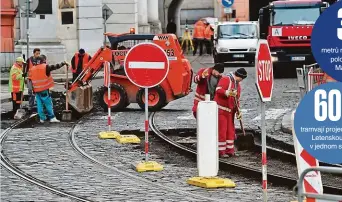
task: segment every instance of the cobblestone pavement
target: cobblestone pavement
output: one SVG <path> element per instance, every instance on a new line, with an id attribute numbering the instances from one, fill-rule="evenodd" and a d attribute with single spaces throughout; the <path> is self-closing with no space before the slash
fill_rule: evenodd
<path id="1" fill-rule="evenodd" d="M 194 197 L 186 193 L 181 193 L 158 187 L 139 181 L 133 181 L 125 176 L 102 167 L 95 165 L 83 158 L 72 150 L 68 138 L 68 132 L 70 128 L 70 124 L 52 124 L 40 125 L 32 129 L 18 129 L 9 135 L 4 145 L 3 150 L 12 163 L 16 165 L 27 173 L 56 187 L 80 196 L 99 201 L 159 201 L 164 198 L 170 201 L 207 201 L 200 197 Z M 165 171 L 157 173 L 145 173 L 139 174 L 128 167 L 142 159 L 143 155 L 139 146 L 126 145 L 122 146 L 111 140 L 100 140 L 96 137 L 98 132 L 106 129 L 106 113 L 100 112 L 78 125 L 76 129 L 76 139 L 80 147 L 92 156 L 112 166 L 157 183 L 177 187 L 181 190 L 186 191 L 215 199 L 223 199 L 227 201 L 249 201 L 261 198 L 260 183 L 251 181 L 238 176 L 232 176 L 228 173 L 219 176 L 230 177 L 235 180 L 238 185 L 236 189 L 212 190 L 208 191 L 190 186 L 185 183 L 186 179 L 197 174 L 196 164 L 192 162 L 185 165 L 167 164 L 160 155 L 152 154 L 152 158 L 165 165 Z M 65 199 L 20 180 L 7 172 L 1 172 L 1 201 L 62 201 Z M 161 128 L 176 128 L 195 127 L 195 120 L 191 118 L 191 112 L 193 93 L 191 95 L 171 103 L 162 111 L 157 113 L 156 120 Z M 268 110 L 268 131 L 277 130 L 275 126 L 283 108 L 291 109 L 298 98 L 297 94 L 283 94 L 282 91 L 296 89 L 296 81 L 291 79 L 287 80 L 276 80 L 275 91 L 273 102 L 267 106 Z M 255 89 L 253 75 L 254 69 L 248 67 L 249 78 L 243 83 L 242 105 L 244 109 L 244 118 L 248 127 L 255 128 L 258 122 L 257 95 Z M 113 113 L 114 122 L 113 126 L 117 131 L 138 129 L 143 130 L 144 118 L 143 112 L 138 109 L 137 105 L 132 104 L 127 112 Z M 293 198 L 291 191 L 284 191 L 280 188 L 270 188 L 270 201 L 288 201 Z M 202 64 L 194 62 L 193 67 L 196 71 Z M 226 68 L 227 72 L 237 68 Z M 202 57 L 203 64 L 207 58 Z M 153 141 L 150 146 L 153 148 Z"/>

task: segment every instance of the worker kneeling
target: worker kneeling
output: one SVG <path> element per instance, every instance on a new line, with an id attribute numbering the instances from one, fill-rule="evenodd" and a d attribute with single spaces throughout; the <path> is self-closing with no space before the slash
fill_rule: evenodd
<path id="1" fill-rule="evenodd" d="M 240 103 L 239 98 L 240 100 L 241 88 L 239 82 L 247 77 L 247 72 L 243 67 L 233 73 L 229 73 L 227 76 L 223 76 L 220 80 L 217 87 L 214 99 L 217 103 L 218 107 L 219 131 L 219 157 L 231 157 L 236 155 L 234 147 L 235 131 L 234 116 L 237 115 L 237 119 L 241 119 L 241 114 L 237 114 L 236 113 L 238 110 Z"/>
<path id="2" fill-rule="evenodd" d="M 60 122 L 60 121 L 56 119 L 53 109 L 53 105 L 51 96 L 49 90 L 51 88 L 54 86 L 54 81 L 51 75 L 51 71 L 58 69 L 68 64 L 65 62 L 60 63 L 62 64 L 52 65 L 47 65 L 46 62 L 46 56 L 42 55 L 41 55 L 39 59 L 43 62 L 42 63 L 33 67 L 29 69 L 29 78 L 31 79 L 33 87 L 33 90 L 36 95 L 37 109 L 41 124 L 45 122 L 47 118 L 44 112 L 44 106 L 45 106 L 50 122 Z"/>

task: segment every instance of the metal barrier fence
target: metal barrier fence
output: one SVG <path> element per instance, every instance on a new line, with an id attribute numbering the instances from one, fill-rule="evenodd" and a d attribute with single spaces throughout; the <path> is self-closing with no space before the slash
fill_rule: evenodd
<path id="1" fill-rule="evenodd" d="M 321 84 L 325 83 L 324 77 L 324 73 L 317 63 L 313 63 L 315 64 L 308 65 L 304 65 L 303 68 L 297 68 L 297 73 L 298 85 L 300 90 L 301 98 L 303 98 L 305 94 L 312 90 L 315 87 Z"/>
<path id="2" fill-rule="evenodd" d="M 316 171 L 330 173 L 338 174 L 342 174 L 342 168 L 332 167 L 312 167 L 304 170 L 301 174 L 297 183 L 298 191 L 298 202 L 303 202 L 305 196 L 308 199 L 323 199 L 319 201 L 321 201 L 324 200 L 325 202 L 332 201 L 330 202 L 334 201 L 335 202 L 342 201 L 342 195 L 322 194 L 304 193 L 303 188 L 304 176 L 305 178 L 306 174 L 312 171 Z"/>

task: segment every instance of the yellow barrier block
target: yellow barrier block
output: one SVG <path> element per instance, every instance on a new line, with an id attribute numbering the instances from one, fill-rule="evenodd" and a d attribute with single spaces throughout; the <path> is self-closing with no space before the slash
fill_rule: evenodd
<path id="1" fill-rule="evenodd" d="M 228 179 L 221 178 L 215 177 L 208 178 L 204 177 L 194 177 L 187 180 L 187 182 L 188 184 L 204 188 L 219 188 L 223 187 L 232 188 L 236 187 L 236 185 L 232 180 Z"/>
<path id="2" fill-rule="evenodd" d="M 129 143 L 138 144 L 140 143 L 140 139 L 135 135 L 121 135 L 116 138 L 117 142 L 121 144 L 125 144 Z"/>
<path id="3" fill-rule="evenodd" d="M 100 132 L 98 136 L 99 136 L 100 139 L 115 139 L 120 136 L 120 133 L 116 131 L 102 131 L 104 132 Z"/>
<path id="4" fill-rule="evenodd" d="M 163 166 L 160 164 L 154 161 L 146 161 L 144 162 L 140 162 L 136 167 L 137 172 L 141 172 L 156 171 L 161 171 L 163 170 Z"/>

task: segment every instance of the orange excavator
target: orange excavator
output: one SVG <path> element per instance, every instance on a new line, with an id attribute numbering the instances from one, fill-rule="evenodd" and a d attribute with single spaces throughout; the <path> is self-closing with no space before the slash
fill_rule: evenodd
<path id="1" fill-rule="evenodd" d="M 169 71 L 165 80 L 159 85 L 149 89 L 149 110 L 154 111 L 160 110 L 172 101 L 183 97 L 189 94 L 191 90 L 193 72 L 189 61 L 184 56 L 176 35 L 170 34 L 142 35 L 129 33 L 120 35 L 109 33 L 105 33 L 111 43 L 111 47 L 102 47 L 98 50 L 78 77 L 74 80 L 66 94 L 69 100 L 69 104 L 80 113 L 89 112 L 93 107 L 93 99 L 91 81 L 103 67 L 105 62 L 110 62 L 111 68 L 110 82 L 111 96 L 110 105 L 112 110 L 116 111 L 120 111 L 126 108 L 130 103 L 137 103 L 144 110 L 144 90 L 130 82 L 125 73 L 123 63 L 125 57 L 129 49 L 135 45 L 142 42 L 152 42 L 160 46 L 167 54 L 169 61 Z M 100 96 L 97 96 L 96 99 L 104 110 L 108 110 L 108 95 L 107 86 L 100 87 Z"/>

